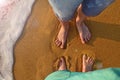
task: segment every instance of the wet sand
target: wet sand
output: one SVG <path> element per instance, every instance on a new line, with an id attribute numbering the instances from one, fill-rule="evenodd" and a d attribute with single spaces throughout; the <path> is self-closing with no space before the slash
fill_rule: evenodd
<path id="1" fill-rule="evenodd" d="M 15 63 L 14 66 L 14 71 L 15 79 L 18 80 L 44 80 L 45 77 L 50 73 L 54 71 L 53 66 L 57 57 L 62 56 L 69 56 L 70 60 L 69 61 L 71 65 L 70 66 L 70 70 L 73 71 L 79 70 L 78 67 L 81 63 L 81 56 L 83 53 L 87 53 L 87 54 L 96 58 L 97 59 L 97 63 L 95 64 L 99 65 L 100 64 L 102 68 L 113 67 L 120 67 L 120 60 L 119 62 L 120 54 L 120 15 L 119 17 L 120 9 L 120 1 L 118 0 L 113 4 L 109 7 L 102 13 L 98 16 L 93 18 L 89 18 L 86 22 L 86 23 L 89 27 L 92 33 L 92 39 L 86 44 L 81 44 L 78 33 L 75 26 L 74 21 L 72 22 L 71 23 L 69 34 L 67 42 L 67 48 L 63 50 L 55 46 L 54 41 L 55 38 L 60 27 L 58 21 L 54 15 L 52 10 L 47 0 L 36 0 L 36 2 L 34 5 L 32 13 L 28 20 L 24 29 L 23 33 L 17 42 L 14 52 Z"/>

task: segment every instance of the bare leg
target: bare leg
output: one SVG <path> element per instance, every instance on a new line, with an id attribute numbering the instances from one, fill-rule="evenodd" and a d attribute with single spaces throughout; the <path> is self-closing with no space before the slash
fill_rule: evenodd
<path id="1" fill-rule="evenodd" d="M 67 68 L 65 60 L 63 57 L 61 57 L 59 62 L 59 66 L 58 70 L 66 70 Z"/>
<path id="2" fill-rule="evenodd" d="M 55 41 L 56 45 L 61 48 L 65 48 L 65 43 L 66 45 L 67 38 L 69 27 L 69 22 L 65 22 L 61 21 L 60 20 L 61 26 L 60 30 L 57 36 L 57 39 Z"/>
<path id="3" fill-rule="evenodd" d="M 77 10 L 77 14 L 78 12 L 76 19 L 76 24 L 79 34 L 81 41 L 83 44 L 89 41 L 91 37 L 91 32 L 90 34 L 88 27 L 84 24 L 84 20 L 88 17 L 86 16 L 82 13 L 81 8 L 82 8 L 81 5 L 80 5 Z"/>
<path id="4" fill-rule="evenodd" d="M 93 60 L 92 58 L 87 56 L 88 55 L 83 55 L 82 60 L 82 72 L 85 72 L 92 71 L 94 62 L 94 58 Z"/>

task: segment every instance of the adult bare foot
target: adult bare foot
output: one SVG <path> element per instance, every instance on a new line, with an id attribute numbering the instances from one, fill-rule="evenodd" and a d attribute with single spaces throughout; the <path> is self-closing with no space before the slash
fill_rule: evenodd
<path id="1" fill-rule="evenodd" d="M 76 23 L 79 34 L 81 41 L 83 44 L 89 41 L 91 37 L 91 34 L 88 28 L 84 23 L 84 22 L 79 21 L 81 20 L 76 20 Z"/>
<path id="2" fill-rule="evenodd" d="M 79 34 L 81 41 L 83 44 L 89 41 L 91 37 L 91 34 L 88 28 L 84 23 L 84 20 L 88 17 L 85 15 L 84 14 L 82 11 L 82 6 L 81 3 L 77 10 L 76 24 Z"/>
<path id="3" fill-rule="evenodd" d="M 59 66 L 58 70 L 67 70 L 66 61 L 65 63 L 65 58 L 63 57 L 61 57 L 59 62 Z"/>
<path id="4" fill-rule="evenodd" d="M 88 55 L 83 55 L 82 60 L 82 72 L 85 72 L 92 71 L 94 62 L 94 58 L 93 60 L 92 58 L 87 56 Z"/>
<path id="5" fill-rule="evenodd" d="M 56 38 L 55 43 L 58 47 L 62 48 L 65 48 L 66 40 L 67 42 L 67 37 L 69 29 L 69 22 L 61 22 L 61 27 L 59 32 L 57 36 L 57 40 Z"/>

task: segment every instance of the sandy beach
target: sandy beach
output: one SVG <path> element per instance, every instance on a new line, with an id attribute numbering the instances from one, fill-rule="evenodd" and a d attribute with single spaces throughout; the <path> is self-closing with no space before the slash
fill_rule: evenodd
<path id="1" fill-rule="evenodd" d="M 82 44 L 79 37 L 74 21 L 75 20 L 71 21 L 70 29 L 67 42 L 67 48 L 65 49 L 61 49 L 57 47 L 54 43 L 54 41 L 59 30 L 60 26 L 60 25 L 56 17 L 55 17 L 50 5 L 49 6 L 48 0 L 36 0 L 35 4 L 33 6 L 32 13 L 27 22 L 23 32 L 21 36 L 17 42 L 14 48 L 14 56 L 15 60 L 14 67 L 14 74 L 15 80 L 44 80 L 45 77 L 49 74 L 54 71 L 53 65 L 54 65 L 56 59 L 60 56 L 66 56 L 68 59 L 70 63 L 70 69 L 71 71 L 75 71 L 80 70 L 81 60 L 81 55 L 83 54 L 87 54 L 97 59 L 96 60 L 95 68 L 120 67 L 120 60 L 119 62 L 120 56 L 120 14 L 119 16 L 120 10 L 120 0 L 117 0 L 98 16 L 93 18 L 89 18 L 86 22 L 92 34 L 92 37 L 90 41 L 86 44 Z"/>

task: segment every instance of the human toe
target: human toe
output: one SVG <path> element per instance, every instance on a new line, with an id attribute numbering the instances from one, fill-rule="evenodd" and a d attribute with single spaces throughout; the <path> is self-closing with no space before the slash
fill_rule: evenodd
<path id="1" fill-rule="evenodd" d="M 89 57 L 87 57 L 86 62 L 88 62 L 89 63 L 91 58 Z"/>
<path id="2" fill-rule="evenodd" d="M 85 43 L 85 41 L 83 36 L 81 34 L 80 37 L 81 41 L 84 45 Z"/>
<path id="3" fill-rule="evenodd" d="M 84 41 L 87 42 L 89 41 L 88 36 L 85 36 Z"/>
<path id="4" fill-rule="evenodd" d="M 87 57 L 85 53 L 82 58 L 84 62 L 85 60 L 86 62 Z"/>
<path id="5" fill-rule="evenodd" d="M 61 40 L 60 42 L 58 38 L 55 42 L 58 47 L 61 45 Z"/>
<path id="6" fill-rule="evenodd" d="M 65 48 L 64 44 L 65 46 L 65 43 L 61 43 L 60 48 L 63 48 L 61 49 Z"/>

